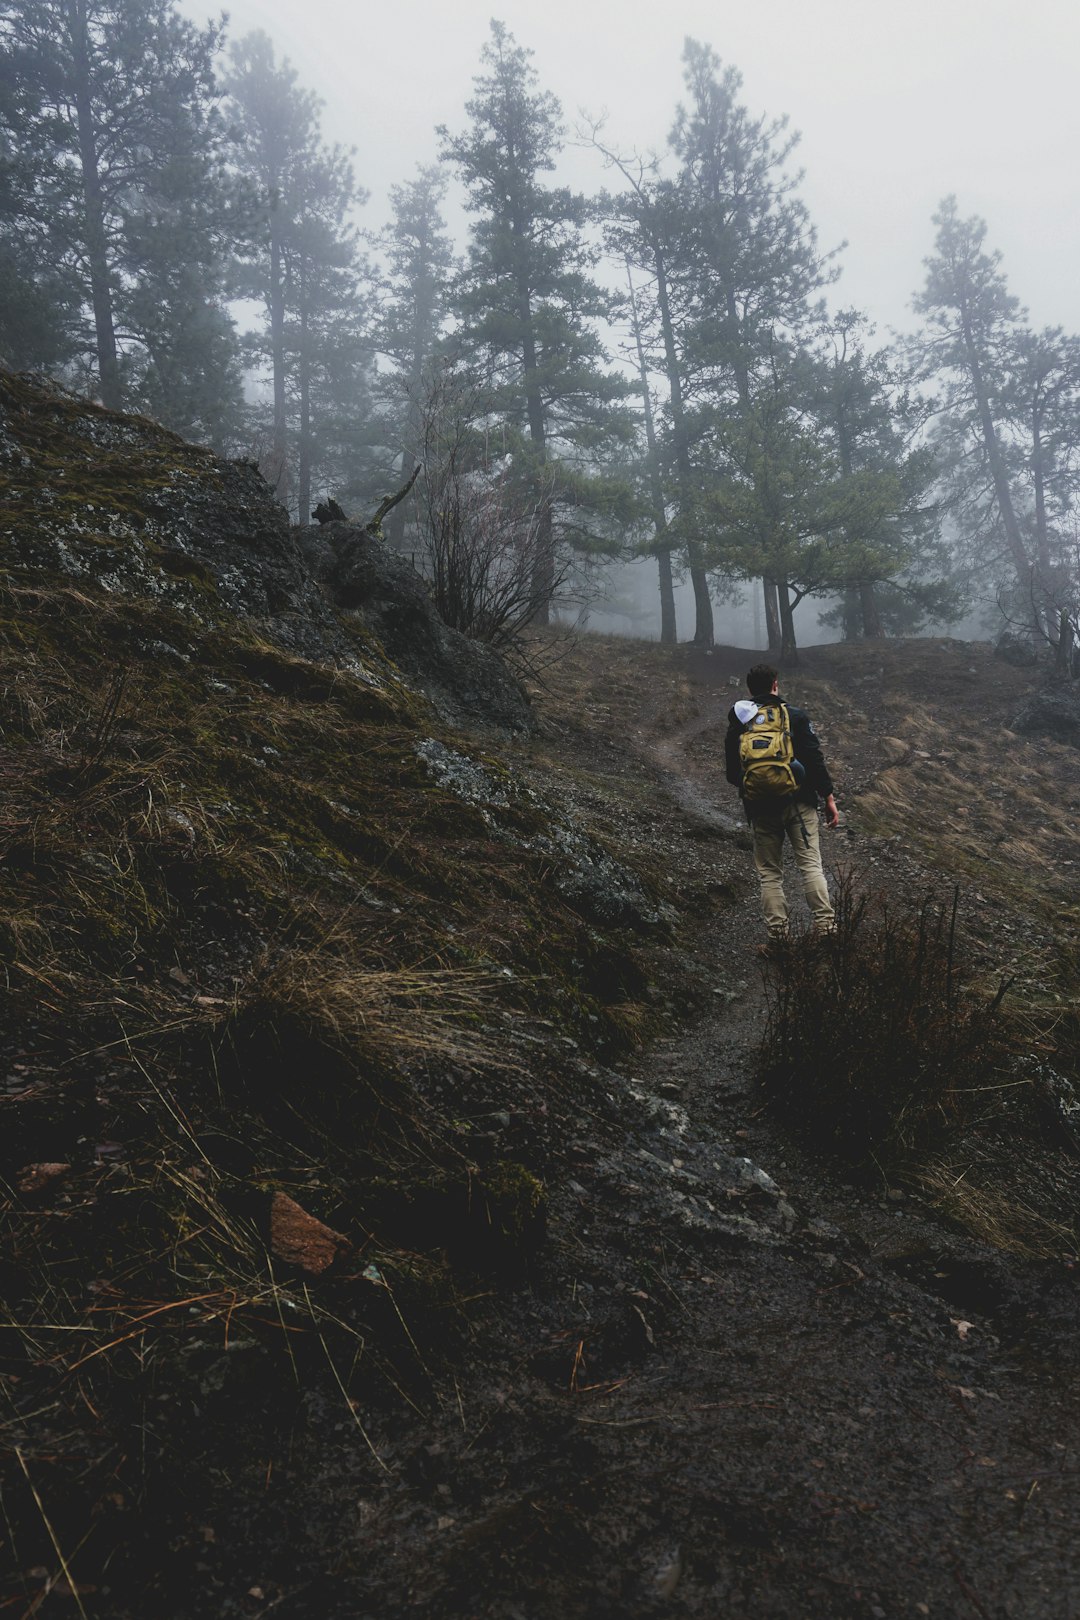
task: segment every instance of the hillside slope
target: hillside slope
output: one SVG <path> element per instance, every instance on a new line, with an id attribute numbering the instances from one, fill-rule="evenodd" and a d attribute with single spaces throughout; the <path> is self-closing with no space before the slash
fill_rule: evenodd
<path id="1" fill-rule="evenodd" d="M 362 596 L 336 608 L 250 470 L 237 470 L 246 514 L 235 546 L 231 469 L 143 425 L 17 383 L 6 384 L 0 465 L 10 498 L 0 605 L 5 803 L 0 865 L 0 933 L 5 967 L 3 1129 L 4 1598 L 15 1613 L 128 1617 L 436 1615 L 1068 1615 L 1080 1602 L 1071 1434 L 1075 1431 L 1077 1162 L 1066 1121 L 1039 1089 L 1039 1065 L 1066 1068 L 1075 1023 L 1074 842 L 1067 808 L 1080 789 L 1076 752 L 1004 730 L 1033 684 L 980 647 L 938 642 L 813 650 L 790 688 L 818 717 L 848 815 L 830 862 L 897 909 L 958 883 L 975 996 L 1005 972 L 1017 980 L 1004 1089 L 890 1178 L 815 1152 L 758 1090 L 754 1059 L 776 990 L 752 952 L 760 931 L 746 841 L 719 766 L 724 715 L 748 655 L 589 640 L 564 645 L 532 701 L 538 730 L 450 729 L 470 686 L 437 707 L 389 658 Z M 91 475 L 97 438 L 113 460 L 58 513 L 56 489 Z"/>

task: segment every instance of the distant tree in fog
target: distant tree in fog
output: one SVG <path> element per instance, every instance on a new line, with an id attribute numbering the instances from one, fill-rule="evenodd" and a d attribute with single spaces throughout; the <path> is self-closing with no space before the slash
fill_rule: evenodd
<path id="1" fill-rule="evenodd" d="M 828 588 L 842 594 L 841 620 L 847 638 L 874 637 L 901 628 L 912 634 L 929 618 L 955 615 L 959 606 L 950 579 L 950 561 L 940 533 L 941 513 L 932 491 L 938 473 L 937 458 L 925 440 L 924 428 L 932 403 L 915 392 L 896 355 L 886 347 L 869 348 L 874 329 L 858 311 L 846 310 L 824 321 L 802 362 L 804 401 L 822 443 L 831 448 L 835 478 L 827 494 L 828 516 L 824 559 Z"/>
<path id="2" fill-rule="evenodd" d="M 609 245 L 646 277 L 637 309 L 649 370 L 663 381 L 666 429 L 657 439 L 668 534 L 685 548 L 695 599 L 695 643 L 713 645 L 712 595 L 737 577 L 762 579 L 770 648 L 794 652 L 793 606 L 809 590 L 810 558 L 824 555 L 813 543 L 823 508 L 816 489 L 829 470 L 791 390 L 794 366 L 814 314 L 813 295 L 833 278 L 787 164 L 795 142 L 784 120 L 752 117 L 740 101 L 741 76 L 704 45 L 688 39 L 684 53 L 685 103 L 678 109 L 669 144 L 675 167 L 622 158 L 594 136 L 595 145 L 626 180 L 625 190 L 607 200 Z"/>
<path id="3" fill-rule="evenodd" d="M 934 378 L 941 392 L 938 440 L 945 461 L 948 492 L 968 567 L 985 582 L 997 579 L 1008 611 L 1056 648 L 1061 664 L 1069 662 L 1077 616 L 1076 538 L 1080 523 L 1080 342 L 1058 329 L 1032 332 L 1001 268 L 1001 255 L 985 251 L 986 223 L 978 217 L 961 218 L 955 198 L 949 197 L 935 216 L 937 234 L 924 285 L 914 305 L 928 320 L 917 346 L 924 376 Z"/>
<path id="4" fill-rule="evenodd" d="M 354 176 L 349 152 L 321 141 L 318 97 L 300 87 L 289 63 L 276 63 L 270 38 L 258 31 L 231 48 L 231 71 L 225 84 L 236 129 L 233 163 L 259 202 L 259 223 L 237 260 L 232 290 L 263 303 L 265 322 L 245 339 L 249 357 L 269 368 L 272 390 L 269 451 L 263 458 L 264 471 L 284 502 L 295 507 L 302 525 L 309 521 L 316 480 L 332 483 L 339 495 L 367 498 L 367 468 L 373 454 L 371 391 L 374 359 L 370 325 L 370 280 L 351 213 L 366 198 Z"/>
<path id="5" fill-rule="evenodd" d="M 656 533 L 685 551 L 695 599 L 695 643 L 708 648 L 714 644 L 712 601 L 700 533 L 699 500 L 702 486 L 693 460 L 687 413 L 686 386 L 676 302 L 682 220 L 676 187 L 660 177 L 657 162 L 619 156 L 594 133 L 593 142 L 609 166 L 615 168 L 627 184 L 623 192 L 602 199 L 608 248 L 625 262 L 631 282 L 630 315 L 645 411 L 647 469 Z M 664 380 L 667 435 L 661 438 L 652 414 L 649 376 L 658 374 Z M 670 637 L 674 640 L 674 605 L 669 596 L 671 586 L 660 547 L 662 617 L 671 620 Z M 646 276 L 644 284 L 633 288 L 634 269 Z"/>
<path id="6" fill-rule="evenodd" d="M 677 193 L 684 218 L 676 278 L 687 428 L 709 483 L 732 482 L 731 499 L 745 501 L 745 481 L 751 479 L 760 511 L 766 511 L 781 472 L 774 455 L 802 464 L 803 452 L 778 430 L 776 379 L 802 341 L 815 308 L 811 300 L 836 276 L 818 247 L 815 230 L 796 189 L 800 176 L 787 166 L 797 138 L 787 133 L 787 120 L 752 116 L 739 100 L 742 78 L 707 46 L 688 39 L 683 56 L 687 100 L 679 110 L 670 141 L 679 163 Z M 780 651 L 791 622 L 785 570 L 791 534 L 786 524 L 771 537 L 767 526 L 758 527 L 761 545 L 758 573 L 762 581 L 770 650 Z M 723 572 L 728 541 L 720 524 L 700 537 Z M 721 501 L 713 506 L 718 519 L 726 509 Z"/>
<path id="7" fill-rule="evenodd" d="M 561 109 L 555 97 L 540 90 L 527 53 L 500 22 L 492 22 L 473 98 L 466 104 L 471 126 L 458 136 L 441 129 L 444 155 L 462 178 L 475 221 L 455 299 L 455 342 L 460 354 L 476 357 L 478 375 L 490 380 L 487 412 L 498 448 L 538 504 L 536 602 L 547 604 L 558 569 L 559 543 L 593 545 L 605 516 L 630 508 L 630 494 L 622 465 L 636 432 L 632 414 L 623 406 L 628 384 L 609 368 L 597 325 L 610 317 L 614 301 L 592 277 L 597 254 L 585 236 L 589 210 L 585 199 L 564 187 L 544 184 L 543 176 L 554 169 L 562 144 Z"/>
<path id="8" fill-rule="evenodd" d="M 80 279 L 73 265 L 64 263 L 63 247 L 54 240 L 51 224 L 34 206 L 37 166 L 32 154 L 15 149 L 10 137 L 15 89 L 10 75 L 0 76 L 0 362 L 16 370 L 59 371 L 79 351 L 82 296 Z"/>
<path id="9" fill-rule="evenodd" d="M 565 550 L 557 559 L 555 576 L 549 577 L 538 565 L 543 536 L 541 521 L 547 491 L 525 487 L 506 460 L 493 463 L 486 454 L 488 389 L 465 369 L 443 358 L 432 366 L 419 412 L 418 473 L 415 490 L 417 550 L 438 611 L 447 623 L 474 639 L 520 653 L 521 631 L 541 618 L 562 585 L 572 563 Z"/>
<path id="10" fill-rule="evenodd" d="M 0 224 L 0 272 L 15 285 L 22 360 L 84 372 L 108 407 L 145 407 L 183 431 L 211 438 L 223 435 L 239 404 L 236 348 L 221 294 L 225 238 L 232 227 L 221 169 L 221 127 L 216 108 L 213 63 L 221 27 L 194 27 L 166 0 L 4 0 L 0 7 L 0 42 L 6 62 L 0 108 L 4 159 Z M 45 301 L 56 296 L 57 307 L 46 315 Z"/>
<path id="11" fill-rule="evenodd" d="M 446 190 L 446 174 L 437 166 L 422 167 L 413 181 L 391 188 L 392 221 L 376 240 L 385 260 L 374 339 L 387 367 L 379 379 L 384 416 L 389 432 L 388 448 L 400 459 L 400 482 L 406 484 L 414 471 L 423 435 L 424 400 L 431 383 L 431 363 L 444 328 L 454 261 L 452 245 L 440 210 Z M 405 501 L 392 509 L 387 534 L 393 545 L 401 545 L 407 514 Z"/>

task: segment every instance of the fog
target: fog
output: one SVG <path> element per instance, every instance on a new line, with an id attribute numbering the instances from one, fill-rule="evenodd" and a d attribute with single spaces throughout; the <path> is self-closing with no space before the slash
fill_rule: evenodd
<path id="1" fill-rule="evenodd" d="M 371 193 L 365 221 L 375 227 L 384 221 L 388 188 L 437 156 L 436 124 L 457 131 L 493 14 L 532 52 L 541 85 L 558 95 L 570 127 L 581 114 L 606 116 L 606 130 L 620 149 L 662 149 L 682 90 L 680 55 L 685 35 L 705 41 L 744 75 L 744 98 L 752 111 L 787 115 L 799 135 L 804 197 L 826 248 L 846 242 L 836 299 L 864 307 L 883 328 L 911 326 L 910 301 L 932 241 L 931 215 L 943 196 L 956 192 L 964 214 L 982 214 L 1035 323 L 1080 327 L 1080 222 L 1076 174 L 1080 127 L 1076 74 L 1080 53 L 1080 8 L 1066 0 L 1037 0 L 1023 7 L 1000 0 L 917 0 L 895 7 L 858 0 L 761 0 L 739 8 L 692 0 L 668 4 L 556 0 L 542 6 L 474 0 L 403 0 L 391 7 L 341 5 L 331 0 L 237 0 L 228 7 L 230 37 L 263 27 L 323 101 L 326 136 L 356 149 L 356 173 Z M 567 150 L 562 174 L 586 193 L 604 181 L 594 153 Z M 185 0 L 188 15 L 205 20 L 208 8 Z"/>
<path id="2" fill-rule="evenodd" d="M 1080 9 L 1055 0 L 1018 8 L 1001 0 L 920 0 L 893 10 L 856 0 L 767 0 L 735 11 L 692 0 L 667 7 L 553 0 L 544 8 L 407 0 L 393 8 L 239 0 L 219 23 L 198 0 L 12 0 L 0 13 L 0 358 L 12 368 L 47 373 L 115 410 L 138 411 L 221 453 L 253 459 L 297 524 L 338 513 L 364 521 L 402 490 L 384 537 L 415 560 L 451 623 L 496 643 L 552 616 L 665 639 L 766 638 L 780 648 L 838 633 L 875 638 L 1007 619 L 1033 640 L 1067 648 L 1080 633 L 1080 214 L 1074 199 Z"/>

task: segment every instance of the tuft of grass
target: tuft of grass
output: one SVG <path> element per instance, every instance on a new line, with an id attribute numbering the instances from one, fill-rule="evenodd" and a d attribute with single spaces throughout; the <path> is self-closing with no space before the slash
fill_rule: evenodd
<path id="1" fill-rule="evenodd" d="M 766 975 L 767 1023 L 759 1055 L 759 1073 L 768 1093 L 815 1147 L 835 1153 L 855 1166 L 873 1164 L 893 1171 L 974 1115 L 1005 1058 L 1008 1045 L 1000 1009 L 1008 987 L 1003 981 L 994 997 L 979 996 L 967 986 L 956 933 L 957 892 L 948 906 L 929 896 L 911 911 L 900 913 L 856 890 L 849 877 L 837 884 L 836 933 L 830 940 L 797 939 Z"/>
<path id="2" fill-rule="evenodd" d="M 927 1202 L 950 1223 L 983 1243 L 1026 1260 L 1058 1259 L 1076 1254 L 1077 1228 L 1051 1219 L 1034 1208 L 1021 1196 L 975 1178 L 970 1172 L 970 1165 L 958 1166 L 948 1161 L 933 1161 L 917 1169 L 913 1182 Z"/>

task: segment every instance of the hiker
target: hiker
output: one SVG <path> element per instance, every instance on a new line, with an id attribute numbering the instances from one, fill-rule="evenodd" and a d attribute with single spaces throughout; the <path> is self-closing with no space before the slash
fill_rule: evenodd
<path id="1" fill-rule="evenodd" d="M 779 671 L 766 664 L 758 664 L 745 677 L 750 699 L 737 701 L 729 713 L 725 747 L 727 781 L 738 787 L 752 831 L 755 866 L 760 880 L 763 911 L 769 937 L 764 953 L 782 946 L 787 937 L 787 904 L 783 886 L 783 850 L 785 835 L 791 844 L 817 936 L 833 932 L 834 914 L 821 861 L 817 808 L 820 797 L 824 802 L 826 827 L 834 828 L 840 823 L 832 782 L 815 730 L 806 712 L 778 698 Z"/>

